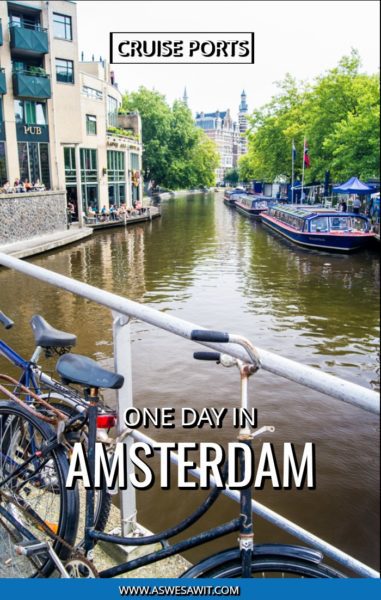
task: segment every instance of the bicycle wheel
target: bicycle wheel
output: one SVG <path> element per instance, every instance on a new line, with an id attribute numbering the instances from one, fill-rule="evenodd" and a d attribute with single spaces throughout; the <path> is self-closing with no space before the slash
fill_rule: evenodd
<path id="1" fill-rule="evenodd" d="M 98 531 L 104 531 L 107 524 L 111 508 L 112 498 L 108 491 L 104 481 L 101 488 L 94 491 L 95 495 L 94 504 L 94 528 Z M 73 401 L 72 403 L 64 397 L 54 396 L 51 395 L 47 398 L 50 404 L 65 414 L 69 417 L 73 417 L 78 411 L 77 404 Z M 84 532 L 85 522 L 85 512 L 86 492 L 81 482 L 77 481 L 77 486 L 79 494 L 79 500 L 80 504 L 79 513 L 79 524 L 78 531 L 80 535 Z M 76 546 L 82 546 L 85 540 L 79 536 L 76 542 Z M 87 432 L 85 430 L 83 443 L 87 449 Z M 98 540 L 94 540 L 95 545 Z M 46 408 L 43 412 L 46 413 Z"/>
<path id="2" fill-rule="evenodd" d="M 344 576 L 337 571 L 323 564 L 318 564 L 300 559 L 294 558 L 288 558 L 280 555 L 269 557 L 260 557 L 252 559 L 251 568 L 251 578 L 340 578 Z M 242 567 L 240 559 L 238 558 L 232 561 L 224 563 L 201 573 L 197 578 L 242 578 Z"/>
<path id="3" fill-rule="evenodd" d="M 0 403 L 0 577 L 48 577 L 54 569 L 54 563 L 45 549 L 38 554 L 28 557 L 16 553 L 15 547 L 38 541 L 49 541 L 57 555 L 64 561 L 70 554 L 70 548 L 75 541 L 78 519 L 78 490 L 68 490 L 65 486 L 68 469 L 68 463 L 64 450 L 60 447 L 48 453 L 43 453 L 43 447 L 47 440 L 54 439 L 54 430 L 29 412 L 15 403 L 6 401 Z"/>

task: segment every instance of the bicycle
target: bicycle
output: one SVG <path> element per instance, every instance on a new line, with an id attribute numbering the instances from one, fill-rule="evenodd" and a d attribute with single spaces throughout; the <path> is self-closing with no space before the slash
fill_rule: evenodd
<path id="1" fill-rule="evenodd" d="M 63 422 L 79 412 L 86 416 L 86 403 L 83 397 L 76 389 L 64 385 L 42 370 L 38 362 L 44 353 L 46 358 L 67 353 L 76 345 L 77 339 L 76 335 L 53 328 L 41 315 L 34 315 L 30 322 L 35 341 L 35 349 L 30 359 L 26 360 L 0 338 L 0 353 L 14 365 L 21 370 L 21 377 L 16 381 L 12 378 L 2 378 L 12 389 L 14 395 L 18 396 L 23 395 L 25 402 L 35 407 L 41 415 L 53 416 Z M 96 516 L 96 527 L 104 530 L 110 513 L 112 498 L 104 486 L 97 491 Z M 107 433 L 116 423 L 116 413 L 108 407 L 103 407 L 97 418 L 97 440 L 107 444 L 109 440 Z M 87 435 L 83 432 L 85 423 L 81 423 L 76 428 L 72 428 L 70 435 L 66 435 L 66 441 L 72 443 L 82 440 L 85 444 Z M 0 323 L 8 330 L 14 326 L 14 322 L 0 310 Z"/>
<path id="2" fill-rule="evenodd" d="M 239 516 L 213 528 L 170 545 L 168 540 L 185 531 L 202 517 L 213 505 L 223 490 L 217 486 L 212 489 L 204 502 L 190 515 L 175 525 L 159 533 L 141 537 L 122 537 L 98 531 L 94 526 L 94 490 L 90 487 L 86 492 L 86 510 L 83 547 L 79 551 L 68 538 L 43 528 L 51 541 L 36 536 L 36 527 L 31 531 L 22 523 L 26 539 L 21 543 L 16 543 L 17 552 L 32 563 L 37 558 L 57 565 L 62 577 L 74 576 L 84 578 L 97 577 L 108 578 L 123 574 L 235 532 L 239 533 L 239 547 L 222 551 L 203 560 L 184 572 L 182 577 L 198 578 L 276 576 L 289 577 L 332 578 L 345 577 L 341 573 L 321 562 L 323 558 L 321 553 L 311 549 L 293 545 L 268 544 L 254 545 L 254 536 L 251 505 L 251 488 L 240 489 L 240 503 Z M 123 384 L 123 377 L 99 367 L 95 361 L 81 355 L 65 354 L 59 358 L 56 369 L 65 384 L 70 382 L 83 386 L 87 405 L 88 427 L 88 452 L 87 457 L 91 479 L 94 480 L 95 462 L 96 421 L 99 401 L 99 388 L 119 389 Z M 210 352 L 195 353 L 195 358 L 203 360 L 214 360 L 224 366 L 238 365 L 241 381 L 241 408 L 247 408 L 247 379 L 261 366 L 256 350 L 249 341 L 240 336 L 205 330 L 194 330 L 190 339 L 201 342 L 231 343 L 241 344 L 248 353 L 249 361 L 245 362 L 220 353 Z M 92 562 L 95 540 L 102 540 L 116 545 L 141 546 L 160 542 L 163 548 L 140 557 L 98 572 Z M 56 434 L 45 440 L 38 449 L 43 459 L 52 452 L 60 450 L 61 445 Z M 238 439 L 251 448 L 253 438 L 265 431 L 273 431 L 270 426 L 253 433 L 246 427 L 240 430 Z M 15 481 L 14 489 L 18 490 L 17 480 L 25 478 L 24 473 L 30 463 L 28 457 L 5 482 Z M 66 544 L 65 549 L 71 548 L 71 555 L 65 563 L 52 546 L 57 542 Z M 3 500 L 0 505 L 3 527 L 12 524 L 12 515 L 3 507 Z M 245 473 L 245 453 L 241 450 L 239 457 L 241 475 Z M 24 519 L 33 521 L 33 515 L 24 504 L 22 514 Z M 78 508 L 73 504 L 70 515 L 74 522 L 78 517 Z M 0 413 L 13 410 L 9 403 L 0 404 Z M 31 418 L 25 408 L 22 415 L 27 423 Z M 228 468 L 226 462 L 223 477 L 226 482 Z M 4 478 L 0 483 L 0 500 L 4 486 Z M 32 475 L 40 473 L 42 465 Z M 5 487 L 5 501 L 8 494 Z"/>
<path id="3" fill-rule="evenodd" d="M 47 359 L 55 355 L 59 356 L 70 351 L 76 345 L 77 337 L 73 334 L 64 332 L 53 327 L 40 315 L 34 315 L 30 322 L 35 340 L 35 348 L 30 360 L 25 360 L 0 338 L 0 353 L 15 366 L 21 369 L 22 373 L 17 384 L 30 388 L 38 395 L 47 400 L 52 404 L 65 405 L 74 412 L 80 411 L 85 404 L 83 396 L 75 389 L 62 384 L 46 373 L 38 366 L 38 362 L 43 353 Z M 109 415 L 109 420 L 98 419 L 98 427 L 110 428 L 115 425 L 109 408 L 102 412 L 102 416 Z M 8 330 L 14 326 L 14 322 L 0 310 L 0 323 Z M 17 393 L 17 387 L 13 390 Z M 26 401 L 31 400 L 26 397 Z"/>

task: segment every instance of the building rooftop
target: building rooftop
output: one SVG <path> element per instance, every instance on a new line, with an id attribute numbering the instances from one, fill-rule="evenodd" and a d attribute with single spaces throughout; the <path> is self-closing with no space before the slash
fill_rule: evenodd
<path id="1" fill-rule="evenodd" d="M 196 118 L 215 118 L 219 117 L 222 119 L 224 119 L 227 114 L 228 111 L 215 111 L 217 112 L 209 113 L 196 113 Z"/>

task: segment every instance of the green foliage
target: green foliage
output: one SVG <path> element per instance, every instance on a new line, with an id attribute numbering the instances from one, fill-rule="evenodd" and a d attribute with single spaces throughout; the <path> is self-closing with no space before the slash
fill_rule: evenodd
<path id="1" fill-rule="evenodd" d="M 233 168 L 231 169 L 230 169 L 225 172 L 224 181 L 234 186 L 238 184 L 239 178 L 239 173 L 238 169 Z"/>
<path id="2" fill-rule="evenodd" d="M 170 132 L 171 114 L 171 110 L 165 101 L 165 97 L 158 92 L 153 90 L 149 90 L 141 86 L 137 92 L 133 92 L 123 97 L 122 105 L 122 109 L 128 112 L 136 110 L 140 113 L 142 124 L 143 160 L 144 179 L 152 179 L 159 183 L 163 182 L 168 168 L 168 150 L 167 146 Z"/>
<path id="3" fill-rule="evenodd" d="M 202 131 L 195 126 L 191 112 L 183 102 L 175 101 L 171 110 L 164 96 L 155 91 L 141 87 L 138 91 L 124 96 L 123 100 L 122 109 L 127 111 L 138 110 L 142 119 L 143 162 L 144 178 L 153 180 L 159 185 L 172 189 L 188 188 L 214 185 L 214 171 L 219 161 L 216 147 Z"/>
<path id="4" fill-rule="evenodd" d="M 133 130 L 127 129 L 122 129 L 117 127 L 109 126 L 107 128 L 107 132 L 111 134 L 118 135 L 129 138 L 130 139 L 139 140 L 139 135 L 135 134 Z"/>
<path id="5" fill-rule="evenodd" d="M 247 182 L 256 178 L 256 170 L 254 166 L 252 152 L 244 155 L 240 157 L 238 162 L 239 174 L 239 180 L 242 181 Z"/>
<path id="6" fill-rule="evenodd" d="M 187 184 L 182 186 L 184 188 L 193 188 L 203 186 L 210 187 L 215 185 L 215 170 L 218 166 L 220 161 L 218 152 L 215 143 L 200 129 L 196 127 L 197 135 L 197 142 L 190 153 L 187 165 Z"/>
<path id="7" fill-rule="evenodd" d="M 324 179 L 325 170 L 330 169 L 333 180 L 340 181 L 354 175 L 362 178 L 379 177 L 379 77 L 360 73 L 360 57 L 354 49 L 350 56 L 342 58 L 338 66 L 317 78 L 310 87 L 303 83 L 299 84 L 288 74 L 282 82 L 278 83 L 279 93 L 266 105 L 252 114 L 250 121 L 248 154 L 240 159 L 240 179 L 291 180 L 291 156 L 293 139 L 296 147 L 295 177 L 301 177 L 304 136 L 308 142 L 311 164 L 311 168 L 305 170 L 305 183 Z"/>
<path id="8" fill-rule="evenodd" d="M 354 93 L 357 102 L 336 125 L 331 134 L 327 136 L 323 142 L 323 150 L 326 155 L 330 156 L 332 168 L 338 180 L 346 179 L 350 175 L 354 174 L 363 179 L 380 176 L 380 141 L 379 137 L 380 127 L 379 82 L 378 76 L 359 76 L 353 83 Z"/>

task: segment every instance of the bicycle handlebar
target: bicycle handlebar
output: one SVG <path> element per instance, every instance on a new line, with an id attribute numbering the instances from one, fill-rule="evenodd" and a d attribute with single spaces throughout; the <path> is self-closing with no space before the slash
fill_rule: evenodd
<path id="1" fill-rule="evenodd" d="M 216 352 L 195 352 L 192 357 L 198 360 L 214 361 L 219 362 L 221 357 L 220 353 Z"/>
<path id="2" fill-rule="evenodd" d="M 191 333 L 191 340 L 208 342 L 225 343 L 229 342 L 229 334 L 226 332 L 222 332 L 210 330 L 193 330 Z"/>
<path id="3" fill-rule="evenodd" d="M 0 312 L 0 321 L 6 329 L 11 329 L 14 324 L 14 322 L 1 311 Z"/>
<path id="4" fill-rule="evenodd" d="M 196 341 L 205 342 L 226 343 L 230 342 L 234 344 L 238 344 L 244 348 L 247 352 L 254 370 L 254 373 L 261 365 L 260 358 L 257 350 L 249 340 L 239 335 L 223 332 L 204 329 L 200 330 L 191 330 L 190 339 Z M 193 357 L 202 360 L 220 360 L 216 357 L 196 356 Z"/>

